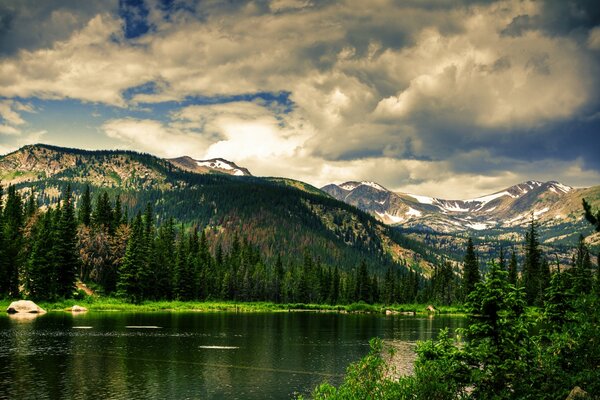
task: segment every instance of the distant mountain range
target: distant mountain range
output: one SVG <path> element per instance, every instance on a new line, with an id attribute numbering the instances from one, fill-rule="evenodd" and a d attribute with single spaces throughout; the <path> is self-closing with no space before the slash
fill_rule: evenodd
<path id="1" fill-rule="evenodd" d="M 373 215 L 384 223 L 404 228 L 429 232 L 446 233 L 472 232 L 477 235 L 493 232 L 499 233 L 519 230 L 529 225 L 533 217 L 546 233 L 544 240 L 548 243 L 559 241 L 565 237 L 565 227 L 578 227 L 571 230 L 572 234 L 578 234 L 579 230 L 588 228 L 583 221 L 582 197 L 596 205 L 600 204 L 600 186 L 578 189 L 553 181 L 545 182 L 527 181 L 488 195 L 466 200 L 449 200 L 414 194 L 393 192 L 374 182 L 357 182 L 351 181 L 339 185 L 333 184 L 325 186 L 322 190 L 339 200 L 349 203 Z"/>
<path id="2" fill-rule="evenodd" d="M 111 196 L 120 195 L 131 216 L 151 202 L 159 222 L 170 216 L 189 226 L 206 227 L 208 236 L 227 248 L 236 237 L 248 240 L 256 245 L 264 256 L 272 260 L 280 255 L 285 262 L 302 263 L 305 250 L 326 264 L 339 266 L 344 269 L 353 269 L 364 259 L 378 268 L 389 266 L 400 268 L 411 267 L 427 274 L 431 269 L 431 263 L 397 232 L 359 209 L 340 201 L 305 183 L 285 178 L 254 178 L 248 170 L 224 159 L 200 160 L 184 157 L 168 160 L 130 151 L 90 151 L 45 145 L 28 145 L 14 152 L 0 157 L 0 180 L 3 186 L 14 184 L 26 197 L 34 190 L 39 202 L 44 206 L 56 203 L 67 182 L 72 186 L 76 201 L 87 184 L 91 185 L 93 196 L 107 190 Z"/>

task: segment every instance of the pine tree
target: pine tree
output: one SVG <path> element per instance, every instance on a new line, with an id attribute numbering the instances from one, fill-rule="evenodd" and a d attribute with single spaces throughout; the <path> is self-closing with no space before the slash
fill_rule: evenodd
<path id="1" fill-rule="evenodd" d="M 481 279 L 480 274 L 479 265 L 476 254 L 474 250 L 472 239 L 469 237 L 467 244 L 467 248 L 464 259 L 463 272 L 462 293 L 464 300 L 474 290 L 476 283 L 480 282 Z"/>
<path id="2" fill-rule="evenodd" d="M 78 219 L 80 223 L 86 226 L 89 226 L 91 222 L 91 217 L 92 209 L 90 188 L 87 184 L 85 190 L 80 199 L 78 210 Z"/>
<path id="3" fill-rule="evenodd" d="M 108 230 L 111 235 L 114 233 L 114 229 L 113 223 L 114 219 L 113 212 L 110 202 L 109 196 L 107 192 L 103 192 L 98 196 L 95 207 L 92 214 L 92 222 L 98 227 L 102 227 Z"/>
<path id="4" fill-rule="evenodd" d="M 504 249 L 502 245 L 500 247 L 499 254 L 499 258 L 498 265 L 501 270 L 505 271 L 507 270 L 505 257 L 504 253 Z"/>
<path id="5" fill-rule="evenodd" d="M 127 222 L 126 217 L 124 221 L 123 214 L 123 209 L 121 201 L 120 195 L 117 194 L 116 196 L 114 208 L 113 213 L 113 220 L 112 224 L 115 228 L 115 230 L 118 226 Z"/>
<path id="6" fill-rule="evenodd" d="M 525 253 L 525 258 L 523 268 L 523 284 L 526 296 L 526 300 L 528 304 L 540 304 L 540 300 L 543 295 L 543 286 L 541 277 L 542 261 L 542 257 L 538 242 L 537 225 L 532 215 L 530 227 L 526 234 Z"/>
<path id="7" fill-rule="evenodd" d="M 4 240 L 3 253 L 4 273 L 0 281 L 0 295 L 7 295 L 10 297 L 19 297 L 19 271 L 22 265 L 22 256 L 21 251 L 23 243 L 22 231 L 24 222 L 23 207 L 21 196 L 16 190 L 15 186 L 11 185 L 8 189 L 6 202 L 4 206 L 3 215 Z"/>
<path id="8" fill-rule="evenodd" d="M 175 241 L 176 233 L 173 218 L 169 218 L 164 225 L 159 228 L 156 246 L 156 261 L 157 267 L 155 280 L 156 284 L 156 294 L 158 298 L 169 299 L 173 299 L 173 285 L 174 263 L 176 254 L 175 249 Z"/>
<path id="9" fill-rule="evenodd" d="M 283 264 L 281 259 L 281 255 L 278 255 L 275 265 L 275 271 L 274 273 L 275 279 L 273 287 L 273 297 L 274 301 L 278 303 L 282 301 L 283 283 L 284 275 Z"/>
<path id="10" fill-rule="evenodd" d="M 77 246 L 77 223 L 72 198 L 71 187 L 69 183 L 66 188 L 62 200 L 62 207 L 60 208 L 56 230 L 55 254 L 57 269 L 57 296 L 66 298 L 71 297 L 75 288 L 75 283 L 80 261 Z"/>
<path id="11" fill-rule="evenodd" d="M 8 278 L 9 274 L 9 266 L 6 254 L 5 226 L 4 222 L 3 203 L 3 188 L 0 184 L 0 297 L 4 297 L 8 294 L 9 280 Z"/>
<path id="12" fill-rule="evenodd" d="M 54 233 L 54 218 L 52 214 L 52 210 L 48 210 L 47 212 L 41 215 L 35 224 L 31 239 L 32 243 L 30 252 L 25 267 L 25 287 L 28 292 L 30 297 L 35 300 L 41 299 L 45 299 L 49 300 L 55 298 L 57 291 L 57 282 L 55 282 L 55 277 L 58 266 L 56 262 L 54 244 L 55 246 Z"/>
<path id="13" fill-rule="evenodd" d="M 583 206 L 585 215 L 585 217 L 590 224 L 592 224 L 597 232 L 600 232 L 600 210 L 597 210 L 595 216 L 594 214 L 589 203 L 587 203 L 585 199 L 582 199 Z"/>
<path id="14" fill-rule="evenodd" d="M 25 211 L 25 219 L 27 220 L 33 216 L 38 210 L 38 206 L 37 201 L 34 190 L 32 188 L 26 204 Z"/>
<path id="15" fill-rule="evenodd" d="M 592 286 L 592 280 L 591 273 L 592 266 L 589 251 L 585 244 L 584 237 L 580 234 L 576 255 L 573 271 L 574 285 L 574 291 L 579 294 L 585 294 L 590 293 Z"/>
<path id="16" fill-rule="evenodd" d="M 125 298 L 135 303 L 139 303 L 142 299 L 142 292 L 141 283 L 139 279 L 139 266 L 145 261 L 144 244 L 143 240 L 144 238 L 143 226 L 141 213 L 139 211 L 133 222 L 131 235 L 128 241 L 125 254 L 123 261 L 119 267 L 119 272 L 117 284 L 117 295 Z"/>
<path id="17" fill-rule="evenodd" d="M 371 295 L 372 297 L 370 279 L 368 274 L 366 261 L 363 258 L 357 271 L 355 297 L 356 301 L 363 301 L 369 303 L 371 302 Z"/>
<path id="18" fill-rule="evenodd" d="M 509 265 L 508 270 L 508 279 L 509 283 L 516 286 L 518 282 L 518 266 L 516 254 L 515 250 L 513 248 Z"/>

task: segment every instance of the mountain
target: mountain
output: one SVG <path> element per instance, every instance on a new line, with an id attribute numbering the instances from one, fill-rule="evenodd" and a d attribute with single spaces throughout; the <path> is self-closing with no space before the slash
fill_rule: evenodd
<path id="1" fill-rule="evenodd" d="M 301 263 L 306 251 L 326 264 L 350 270 L 356 267 L 363 259 L 380 270 L 391 266 L 405 270 L 406 266 L 427 273 L 432 269 L 430 260 L 410 248 L 411 241 L 369 215 L 352 206 L 331 197 L 311 186 L 297 181 L 279 178 L 262 178 L 221 174 L 200 174 L 178 166 L 173 161 L 130 151 L 89 151 L 45 145 L 29 145 L 0 158 L 0 177 L 3 185 L 14 184 L 20 192 L 27 196 L 33 191 L 44 207 L 58 202 L 61 190 L 70 182 L 76 201 L 89 183 L 94 198 L 105 190 L 112 197 L 119 195 L 130 216 L 143 209 L 147 203 L 152 203 L 158 223 L 170 217 L 187 226 L 206 227 L 206 233 L 213 243 L 220 242 L 226 249 L 238 237 L 256 245 L 267 260 L 271 261 L 280 255 L 285 263 Z"/>
<path id="2" fill-rule="evenodd" d="M 553 181 L 545 182 L 527 181 L 488 195 L 466 200 L 448 200 L 413 194 L 393 192 L 374 182 L 347 182 L 340 185 L 330 184 L 321 189 L 337 199 L 344 201 L 372 214 L 384 223 L 412 230 L 442 233 L 454 233 L 471 232 L 480 235 L 493 233 L 498 236 L 508 232 L 518 232 L 529 224 L 533 215 L 543 231 L 545 243 L 559 242 L 569 236 L 577 236 L 580 231 L 591 231 L 583 220 L 582 198 L 586 198 L 596 206 L 600 205 L 600 186 L 578 189 Z"/>
<path id="3" fill-rule="evenodd" d="M 237 176 L 253 176 L 247 168 L 240 167 L 233 162 L 221 158 L 217 158 L 206 160 L 196 160 L 188 156 L 184 156 L 178 158 L 168 159 L 167 161 L 184 170 L 197 173 L 220 173 Z"/>

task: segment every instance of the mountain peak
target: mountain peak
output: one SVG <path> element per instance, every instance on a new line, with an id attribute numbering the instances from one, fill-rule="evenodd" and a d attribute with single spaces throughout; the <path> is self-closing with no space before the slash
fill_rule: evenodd
<path id="1" fill-rule="evenodd" d="M 187 156 L 180 157 L 166 160 L 172 164 L 184 170 L 199 173 L 209 173 L 214 172 L 237 176 L 252 176 L 249 170 L 223 158 L 216 158 L 204 160 L 197 160 Z"/>
<path id="2" fill-rule="evenodd" d="M 388 192 L 389 190 L 375 182 L 371 181 L 359 181 L 361 182 L 353 181 L 349 181 L 336 186 L 342 189 L 348 191 L 352 191 L 361 186 L 365 186 L 370 187 L 379 191 L 381 191 Z"/>

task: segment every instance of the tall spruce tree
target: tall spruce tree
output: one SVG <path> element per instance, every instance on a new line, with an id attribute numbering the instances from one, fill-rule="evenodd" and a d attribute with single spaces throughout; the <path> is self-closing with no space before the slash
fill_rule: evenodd
<path id="1" fill-rule="evenodd" d="M 0 294 L 11 297 L 19 297 L 19 271 L 21 268 L 23 258 L 21 252 L 23 244 L 23 237 L 22 232 L 24 221 L 23 205 L 21 196 L 16 190 L 15 186 L 11 185 L 8 189 L 6 202 L 4 206 L 3 215 L 4 243 L 4 273 L 0 283 Z"/>
<path id="2" fill-rule="evenodd" d="M 3 188 L 0 184 L 0 297 L 5 297 L 8 293 L 8 269 L 9 271 L 6 253 L 5 228 L 3 210 Z"/>
<path id="3" fill-rule="evenodd" d="M 40 215 L 35 225 L 30 238 L 31 244 L 30 252 L 25 265 L 25 276 L 24 283 L 30 297 L 35 300 L 44 299 L 54 299 L 58 291 L 58 286 L 56 280 L 56 270 L 60 267 L 57 263 L 55 255 L 55 240 L 54 233 L 55 229 L 53 212 L 51 208 L 47 212 Z"/>
<path id="4" fill-rule="evenodd" d="M 508 279 L 509 283 L 516 286 L 518 282 L 518 266 L 516 253 L 514 248 L 513 247 L 511 254 L 511 256 L 508 268 Z"/>
<path id="5" fill-rule="evenodd" d="M 91 222 L 92 204 L 90 189 L 89 185 L 86 185 L 84 192 L 81 196 L 78 206 L 78 217 L 79 223 L 84 225 L 89 226 Z"/>
<path id="6" fill-rule="evenodd" d="M 77 245 L 77 223 L 73 203 L 71 188 L 70 184 L 68 184 L 62 196 L 62 204 L 57 217 L 58 223 L 56 227 L 56 233 L 55 254 L 57 269 L 56 273 L 57 279 L 57 296 L 66 298 L 71 297 L 75 288 L 76 278 L 79 267 L 80 260 Z"/>
<path id="7" fill-rule="evenodd" d="M 98 227 L 102 227 L 108 230 L 112 235 L 114 232 L 114 224 L 113 226 L 114 219 L 113 212 L 108 193 L 105 191 L 98 195 L 95 207 L 92 214 L 92 222 Z"/>
<path id="8" fill-rule="evenodd" d="M 579 294 L 586 293 L 584 294 L 590 293 L 592 286 L 592 278 L 591 273 L 592 265 L 589 251 L 584 241 L 584 237 L 580 234 L 573 271 L 573 283 L 574 291 Z"/>
<path id="9" fill-rule="evenodd" d="M 474 290 L 476 284 L 480 282 L 481 278 L 477 256 L 475 252 L 473 243 L 472 238 L 469 237 L 468 239 L 466 252 L 464 258 L 463 272 L 462 291 L 463 299 L 466 299 L 469 294 Z"/>
<path id="10" fill-rule="evenodd" d="M 144 262 L 145 252 L 143 240 L 144 236 L 141 212 L 138 213 L 133 221 L 131 235 L 128 241 L 125 255 L 119 269 L 119 274 L 117 284 L 117 294 L 121 297 L 125 298 L 135 303 L 141 302 L 142 298 L 142 292 L 141 283 L 139 277 L 139 267 Z"/>
<path id="11" fill-rule="evenodd" d="M 597 232 L 600 232 L 600 210 L 596 210 L 596 211 L 595 215 L 591 208 L 591 205 L 584 199 L 582 199 L 583 206 L 584 210 L 584 214 L 589 223 L 592 224 Z"/>
<path id="12" fill-rule="evenodd" d="M 537 225 L 532 214 L 532 217 L 529 230 L 526 232 L 525 241 L 525 256 L 523 268 L 523 284 L 527 303 L 531 305 L 533 304 L 540 305 L 543 294 L 542 269 L 542 256 L 539 245 L 537 229 Z"/>

